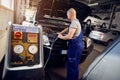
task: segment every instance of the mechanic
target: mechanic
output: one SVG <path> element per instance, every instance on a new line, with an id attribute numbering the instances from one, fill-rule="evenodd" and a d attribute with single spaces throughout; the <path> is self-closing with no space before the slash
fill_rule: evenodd
<path id="1" fill-rule="evenodd" d="M 67 80 L 78 80 L 79 76 L 79 66 L 80 60 L 84 45 L 83 46 L 82 36 L 81 25 L 79 21 L 76 17 L 76 10 L 74 8 L 70 8 L 67 12 L 67 16 L 68 18 L 71 22 L 70 26 L 67 28 L 66 28 L 62 31 L 58 33 L 58 38 L 65 40 L 68 40 L 68 46 L 67 57 L 68 55 L 67 60 Z M 68 32 L 67 35 L 64 35 L 64 33 L 65 33 Z"/>

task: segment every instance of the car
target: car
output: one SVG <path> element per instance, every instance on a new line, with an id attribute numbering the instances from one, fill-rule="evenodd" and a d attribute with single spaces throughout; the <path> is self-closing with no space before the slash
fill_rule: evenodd
<path id="1" fill-rule="evenodd" d="M 96 30 L 92 30 L 89 35 L 90 38 L 98 42 L 102 42 L 103 43 L 107 46 L 107 45 L 111 44 L 111 42 L 115 40 L 120 34 L 120 31 L 114 29 L 110 29 L 103 28 Z"/>
<path id="2" fill-rule="evenodd" d="M 58 67 L 58 61 L 60 65 L 61 64 L 66 62 L 67 50 L 67 42 L 66 40 L 62 40 L 58 38 L 57 39 L 57 34 L 55 33 L 59 32 L 69 25 L 71 23 L 68 20 L 60 18 L 51 17 L 49 16 L 48 18 L 48 15 L 45 15 L 44 18 L 40 19 L 39 22 L 39 26 L 40 24 L 43 28 L 43 33 L 44 31 L 43 35 L 44 43 L 43 41 L 44 46 L 42 47 L 44 47 L 45 63 L 49 57 L 50 54 L 50 59 L 49 61 L 50 65 L 53 64 L 55 65 L 56 63 Z M 93 44 L 92 40 L 89 38 L 85 36 L 83 36 L 84 48 L 84 50 L 82 54 L 81 63 L 85 61 L 86 57 L 92 52 L 94 44 L 93 46 Z"/>
<path id="3" fill-rule="evenodd" d="M 98 16 L 96 15 L 91 15 L 87 17 L 83 22 L 84 22 L 88 23 L 86 22 L 90 21 L 92 26 L 95 26 L 100 27 L 103 23 L 107 23 Z"/>
<path id="4" fill-rule="evenodd" d="M 44 57 L 45 65 L 50 65 L 48 64 L 52 65 L 57 64 L 58 67 L 58 64 L 61 64 L 65 62 L 66 61 L 67 51 L 67 41 L 63 40 L 62 40 L 58 38 L 57 37 L 56 33 L 61 31 L 69 26 L 70 22 L 67 18 L 67 16 L 66 14 L 68 9 L 71 7 L 75 8 L 77 11 L 77 16 L 79 20 L 79 21 L 83 21 L 88 15 L 91 12 L 90 7 L 84 4 L 77 1 L 73 1 L 67 0 L 69 1 L 59 0 L 55 0 L 53 3 L 53 0 L 49 0 L 49 1 L 46 0 L 46 4 L 44 0 L 41 0 L 39 4 L 41 4 L 38 7 L 36 14 L 36 19 L 35 19 L 39 27 L 41 25 L 43 28 L 44 35 L 42 36 L 44 36 L 44 40 L 42 41 L 45 41 L 43 46 L 44 48 Z M 92 52 L 94 44 L 93 46 L 93 44 L 91 39 L 87 37 L 83 37 L 83 41 L 85 45 L 84 48 L 84 50 L 82 54 L 83 56 L 81 60 L 81 62 L 85 62 L 84 61 L 88 55 Z M 50 5 L 51 4 L 53 5 Z"/>
<path id="5" fill-rule="evenodd" d="M 107 47 L 101 54 L 101 55 L 96 58 L 88 68 L 84 74 L 83 75 L 81 79 L 79 80 L 120 80 L 120 66 L 119 68 L 120 64 L 120 49 L 119 51 L 120 45 L 120 37 L 117 37 L 119 38 L 115 40 L 112 45 Z"/>
<path id="6" fill-rule="evenodd" d="M 54 33 L 52 37 L 53 38 L 55 39 L 53 40 L 49 40 L 50 41 L 52 42 L 48 42 L 48 39 L 49 37 L 50 39 L 49 35 L 48 38 L 46 38 L 45 42 L 46 41 L 44 44 L 44 48 L 45 62 L 46 62 L 49 57 L 49 54 L 51 56 L 50 61 L 50 65 L 53 64 L 57 64 L 57 66 L 59 62 L 66 64 L 64 63 L 66 63 L 67 53 L 67 42 L 68 41 L 64 40 L 57 38 L 57 37 Z M 79 63 L 83 63 L 87 57 L 92 51 L 94 46 L 92 40 L 89 38 L 85 36 L 83 36 L 84 48 L 83 53 L 82 51 L 82 56 L 80 61 L 82 61 Z M 47 44 L 52 43 L 49 45 Z"/>

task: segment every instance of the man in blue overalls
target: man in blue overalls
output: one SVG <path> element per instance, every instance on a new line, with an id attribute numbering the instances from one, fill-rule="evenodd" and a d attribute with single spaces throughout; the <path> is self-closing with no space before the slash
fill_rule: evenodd
<path id="1" fill-rule="evenodd" d="M 67 11 L 67 15 L 68 19 L 72 22 L 71 23 L 69 27 L 64 29 L 64 30 L 59 33 L 58 34 L 58 38 L 65 40 L 68 40 L 68 49 L 67 56 L 68 54 L 67 61 L 67 80 L 78 80 L 79 76 L 79 66 L 80 60 L 84 45 L 83 46 L 82 36 L 81 25 L 79 21 L 76 17 L 76 13 L 75 9 L 71 8 Z M 65 33 L 68 32 L 68 34 L 64 36 L 63 34 Z"/>

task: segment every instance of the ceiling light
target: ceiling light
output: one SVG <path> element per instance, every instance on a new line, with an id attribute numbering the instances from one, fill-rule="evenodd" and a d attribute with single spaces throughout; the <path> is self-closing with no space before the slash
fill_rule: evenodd
<path id="1" fill-rule="evenodd" d="M 93 4 L 88 4 L 88 6 L 96 6 L 100 3 L 91 3 Z"/>

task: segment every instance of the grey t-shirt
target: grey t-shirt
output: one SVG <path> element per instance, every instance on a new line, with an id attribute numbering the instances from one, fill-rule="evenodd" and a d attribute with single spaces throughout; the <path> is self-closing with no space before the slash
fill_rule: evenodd
<path id="1" fill-rule="evenodd" d="M 69 28 L 69 29 L 72 28 L 76 28 L 76 31 L 73 37 L 73 38 L 79 36 L 79 35 L 81 31 L 81 25 L 78 19 L 73 19 L 75 20 L 72 20 L 70 25 Z"/>

